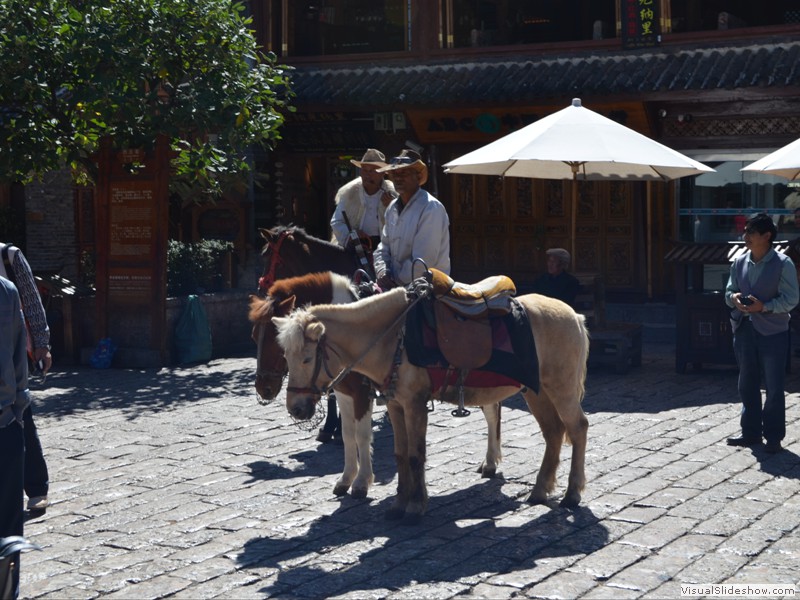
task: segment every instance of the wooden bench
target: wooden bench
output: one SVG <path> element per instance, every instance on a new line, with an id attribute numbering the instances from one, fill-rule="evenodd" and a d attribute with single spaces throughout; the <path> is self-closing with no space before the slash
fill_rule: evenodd
<path id="1" fill-rule="evenodd" d="M 587 274 L 585 275 L 576 275 L 581 285 L 574 305 L 575 310 L 585 316 L 590 335 L 590 350 L 588 363 L 590 367 L 599 366 L 611 366 L 619 374 L 627 373 L 631 367 L 641 367 L 642 345 L 642 324 L 611 321 L 606 320 L 604 284 L 601 275 Z"/>

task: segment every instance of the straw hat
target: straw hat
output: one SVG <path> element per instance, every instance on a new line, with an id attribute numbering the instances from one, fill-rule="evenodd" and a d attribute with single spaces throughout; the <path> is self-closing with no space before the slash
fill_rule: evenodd
<path id="1" fill-rule="evenodd" d="M 385 154 L 375 149 L 369 148 L 371 149 L 367 149 L 360 162 L 352 159 L 351 158 L 351 163 L 359 168 L 361 168 L 364 163 L 378 167 L 385 167 L 387 166 Z"/>
<path id="2" fill-rule="evenodd" d="M 413 168 L 419 175 L 419 186 L 423 185 L 427 182 L 428 176 L 428 170 L 427 166 L 421 159 L 420 155 L 415 151 L 408 149 L 403 149 L 399 155 L 390 159 L 388 166 L 378 169 L 378 172 L 382 173 L 386 172 L 391 176 L 391 171 L 407 168 Z"/>

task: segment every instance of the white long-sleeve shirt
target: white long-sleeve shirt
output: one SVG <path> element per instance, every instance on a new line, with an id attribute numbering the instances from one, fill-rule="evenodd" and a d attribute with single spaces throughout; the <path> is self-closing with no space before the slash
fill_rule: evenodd
<path id="1" fill-rule="evenodd" d="M 411 270 L 415 258 L 421 258 L 429 268 L 435 268 L 449 274 L 450 270 L 450 253 L 449 219 L 445 208 L 442 203 L 423 189 L 419 189 L 404 207 L 400 211 L 401 199 L 397 198 L 388 207 L 385 214 L 386 221 L 381 234 L 381 241 L 374 255 L 376 276 L 389 275 L 397 284 L 408 285 L 414 278 L 422 276 L 423 265 L 419 264 Z"/>

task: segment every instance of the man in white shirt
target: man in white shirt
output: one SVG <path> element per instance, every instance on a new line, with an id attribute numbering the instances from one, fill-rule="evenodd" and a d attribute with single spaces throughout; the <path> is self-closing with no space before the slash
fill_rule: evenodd
<path id="1" fill-rule="evenodd" d="M 449 219 L 445 208 L 440 201 L 421 188 L 428 180 L 428 169 L 418 153 L 404 148 L 398 156 L 391 159 L 388 166 L 378 169 L 378 173 L 387 173 L 399 196 L 387 208 L 385 216 L 386 222 L 382 231 L 381 240 L 374 256 L 374 263 L 378 286 L 384 290 L 400 285 L 406 286 L 414 279 L 422 275 L 424 267 L 421 263 L 413 264 L 416 258 L 422 259 L 429 268 L 436 268 L 449 275 L 450 269 Z"/>

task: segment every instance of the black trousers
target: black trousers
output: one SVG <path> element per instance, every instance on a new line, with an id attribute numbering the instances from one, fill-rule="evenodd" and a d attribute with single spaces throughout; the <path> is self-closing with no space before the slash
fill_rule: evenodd
<path id="1" fill-rule="evenodd" d="M 31 405 L 23 412 L 25 451 L 24 478 L 24 491 L 28 498 L 48 495 L 49 487 L 49 474 L 41 445 L 33 418 Z"/>

